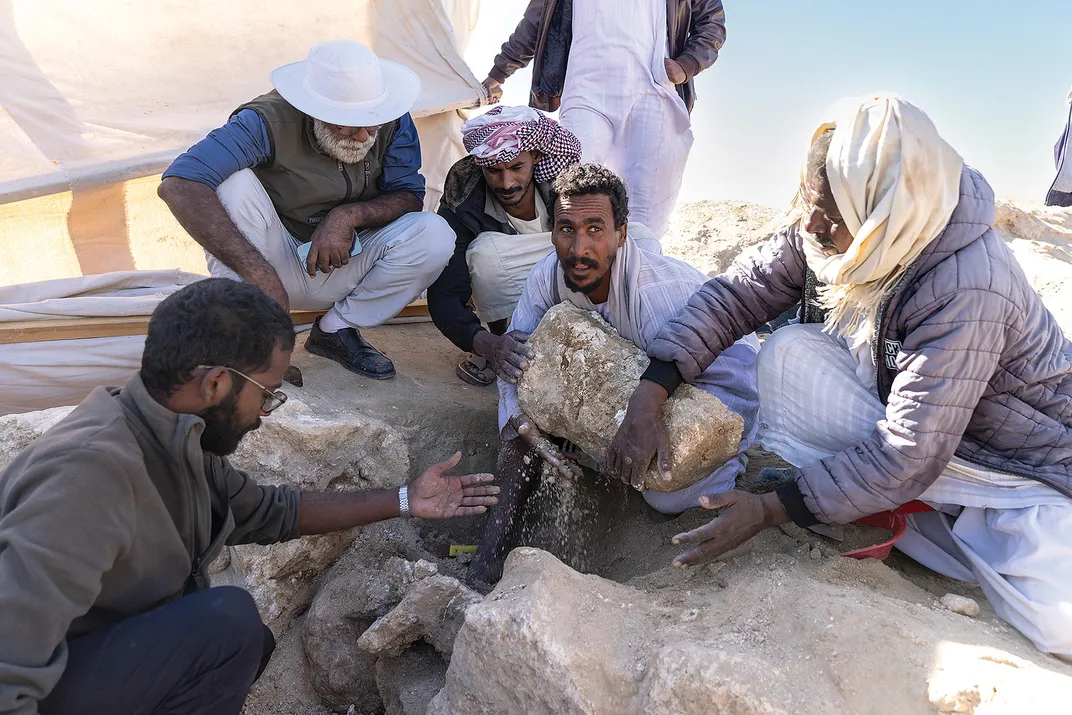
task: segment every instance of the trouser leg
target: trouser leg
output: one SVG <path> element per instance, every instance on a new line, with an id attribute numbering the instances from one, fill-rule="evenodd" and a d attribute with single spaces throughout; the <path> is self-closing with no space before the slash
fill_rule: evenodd
<path id="1" fill-rule="evenodd" d="M 583 162 L 601 164 L 621 175 L 623 164 L 619 159 L 621 152 L 616 150 L 615 141 L 615 125 L 608 117 L 590 108 L 575 106 L 564 106 L 560 109 L 559 118 L 560 123 L 576 136 L 581 144 Z"/>
<path id="2" fill-rule="evenodd" d="M 550 233 L 511 235 L 495 232 L 484 232 L 477 235 L 466 251 L 466 260 L 469 271 L 474 306 L 481 319 L 488 323 L 509 319 L 521 296 L 526 280 L 533 267 L 553 250 Z"/>
<path id="3" fill-rule="evenodd" d="M 132 715 L 238 715 L 252 684 L 267 662 L 275 643 L 270 632 L 262 623 L 251 595 L 235 586 L 207 589 L 68 642 L 67 666 L 55 690 L 39 705 L 42 715 L 90 715 L 96 713 L 122 713 Z"/>
<path id="4" fill-rule="evenodd" d="M 1016 628 L 1041 651 L 1072 661 L 1072 504 L 1051 504 L 1009 509 L 964 507 L 954 516 L 936 512 L 914 515 L 910 520 L 910 530 L 896 544 L 900 550 L 932 569 L 951 577 L 979 584 L 998 616 Z"/>
<path id="5" fill-rule="evenodd" d="M 453 252 L 455 236 L 446 222 L 435 214 L 419 212 L 407 214 L 383 227 L 358 233 L 363 251 L 345 265 L 327 274 L 317 272 L 316 277 L 309 277 L 304 263 L 298 255 L 298 243 L 284 228 L 272 203 L 262 185 L 251 170 L 243 170 L 229 177 L 216 192 L 237 228 L 275 269 L 287 291 L 292 310 L 323 310 L 335 306 L 346 321 L 357 327 L 372 327 L 392 318 L 423 291 L 439 276 Z M 237 275 L 211 255 L 206 253 L 210 273 L 215 276 L 238 279 Z"/>
<path id="6" fill-rule="evenodd" d="M 431 212 L 408 213 L 380 229 L 363 231 L 358 235 L 363 250 L 345 266 L 332 272 L 322 283 L 316 282 L 310 289 L 311 299 L 324 307 L 333 303 L 340 316 L 353 326 L 361 328 L 379 325 L 395 316 L 439 277 L 453 253 L 456 237 L 446 221 Z"/>
<path id="7" fill-rule="evenodd" d="M 305 292 L 305 283 L 308 277 L 303 271 L 297 252 L 297 242 L 283 226 L 269 196 L 253 171 L 247 169 L 234 173 L 217 188 L 217 196 L 235 225 L 249 243 L 253 245 L 276 271 L 291 300 L 292 308 Z M 236 273 L 206 251 L 206 259 L 210 273 L 214 277 L 225 277 L 240 281 Z"/>
<path id="8" fill-rule="evenodd" d="M 679 133 L 675 128 L 679 126 L 678 115 L 680 108 L 672 106 L 671 102 L 680 102 L 679 98 L 648 95 L 636 101 L 624 123 L 620 152 L 624 153 L 620 173 L 628 189 L 631 219 L 645 224 L 659 238 L 669 229 L 669 220 L 676 204 L 693 138 L 691 128 Z"/>

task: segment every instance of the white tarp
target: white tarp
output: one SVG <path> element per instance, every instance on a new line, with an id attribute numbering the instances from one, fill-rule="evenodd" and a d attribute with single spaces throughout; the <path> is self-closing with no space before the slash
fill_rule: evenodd
<path id="1" fill-rule="evenodd" d="M 124 179 L 158 172 L 167 161 L 224 121 L 236 106 L 271 89 L 268 76 L 273 67 L 304 58 L 309 48 L 320 41 L 345 37 L 361 40 L 384 58 L 407 65 L 421 76 L 423 91 L 412 114 L 417 118 L 479 103 L 483 95 L 478 82 L 462 59 L 458 38 L 466 40 L 476 16 L 474 0 L 306 0 L 300 3 L 279 0 L 0 0 L 0 147 L 0 196 L 22 198 L 59 185 Z"/>
<path id="2" fill-rule="evenodd" d="M 139 368 L 144 335 L 8 344 L 0 344 L 0 381 L 5 386 L 0 392 L 0 415 L 24 412 L 63 405 L 77 404 L 97 385 L 121 385 Z M 203 277 L 178 271 L 135 271 L 44 282 L 0 288 L 0 325 L 16 322 L 91 317 L 98 318 L 136 316 L 148 316 L 164 297 Z"/>
<path id="3" fill-rule="evenodd" d="M 177 268 L 205 273 L 203 254 L 155 195 L 159 174 L 173 158 L 229 117 L 235 107 L 270 89 L 269 74 L 274 67 L 303 58 L 316 42 L 348 36 L 367 44 L 384 57 L 409 66 L 421 77 L 423 90 L 413 111 L 422 144 L 422 170 L 427 182 L 426 209 L 435 210 L 447 170 L 462 154 L 459 108 L 478 106 L 484 94 L 461 55 L 478 18 L 479 0 L 307 0 L 301 3 L 269 0 L 0 0 L 0 286 L 115 271 Z"/>
<path id="4" fill-rule="evenodd" d="M 421 139 L 428 208 L 436 206 L 447 170 L 462 154 L 459 109 L 481 103 L 482 87 L 461 57 L 477 19 L 479 0 L 140 0 L 0 0 L 0 323 L 80 317 L 148 316 L 160 299 L 206 272 L 202 250 L 180 228 L 155 193 L 159 173 L 173 158 L 225 120 L 236 106 L 271 89 L 268 74 L 276 66 L 302 59 L 316 42 L 340 38 L 358 39 L 384 58 L 409 66 L 421 77 L 423 89 L 413 113 Z M 0 344 L 0 414 L 78 403 L 97 384 L 121 384 L 139 365 L 144 336 Z"/>

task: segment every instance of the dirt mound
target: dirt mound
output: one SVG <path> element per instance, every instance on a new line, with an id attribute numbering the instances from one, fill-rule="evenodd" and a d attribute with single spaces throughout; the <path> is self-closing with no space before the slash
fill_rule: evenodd
<path id="1" fill-rule="evenodd" d="M 665 253 L 690 263 L 709 275 L 714 275 L 723 272 L 743 249 L 761 242 L 776 231 L 784 212 L 774 208 L 738 201 L 700 201 L 682 206 L 672 215 L 669 230 L 662 240 Z"/>

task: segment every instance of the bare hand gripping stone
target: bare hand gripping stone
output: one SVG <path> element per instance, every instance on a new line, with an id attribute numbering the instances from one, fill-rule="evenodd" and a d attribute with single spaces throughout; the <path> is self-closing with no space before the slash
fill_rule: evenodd
<path id="1" fill-rule="evenodd" d="M 571 440 L 588 454 L 598 459 L 609 446 L 625 415 L 628 401 L 650 361 L 644 352 L 623 337 L 598 315 L 565 303 L 550 308 L 528 342 L 536 354 L 517 386 L 520 408 L 545 432 Z M 664 481 L 655 469 L 647 472 L 645 490 L 674 491 L 691 486 L 737 455 L 744 421 L 714 396 L 688 384 L 679 387 L 664 406 L 662 417 L 669 431 L 671 450 L 671 478 Z"/>

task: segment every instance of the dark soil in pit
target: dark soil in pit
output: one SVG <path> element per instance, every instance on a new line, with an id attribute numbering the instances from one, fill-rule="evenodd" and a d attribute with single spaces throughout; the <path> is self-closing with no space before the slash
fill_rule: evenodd
<path id="1" fill-rule="evenodd" d="M 585 480 L 578 483 L 564 483 L 563 479 L 544 480 L 523 512 L 521 545 L 539 548 L 550 552 L 576 570 L 644 588 L 659 587 L 657 582 L 671 575 L 665 572 L 676 556 L 686 549 L 670 542 L 674 535 L 700 527 L 715 517 L 717 513 L 697 507 L 674 517 L 661 515 L 647 505 L 640 493 L 616 481 L 586 470 Z M 780 529 L 788 539 L 776 541 L 785 557 L 806 558 L 809 549 L 819 548 L 825 557 L 886 542 L 890 537 L 890 531 L 873 527 L 843 526 L 844 539 L 839 542 L 788 523 Z M 938 597 L 950 592 L 975 598 L 986 611 L 990 609 L 978 586 L 950 579 L 932 572 L 895 550 L 884 562 L 909 581 Z M 737 480 L 738 489 L 751 490 L 761 468 L 789 466 L 777 456 L 754 448 L 749 453 L 749 467 Z M 719 562 L 734 558 L 743 548 L 720 557 Z"/>

